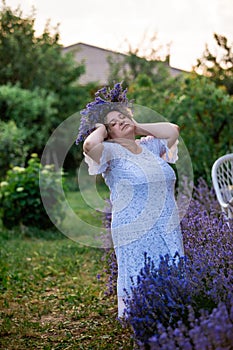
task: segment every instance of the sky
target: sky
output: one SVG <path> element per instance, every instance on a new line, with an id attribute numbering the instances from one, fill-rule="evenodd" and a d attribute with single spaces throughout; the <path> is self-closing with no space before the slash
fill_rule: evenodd
<path id="1" fill-rule="evenodd" d="M 80 42 L 119 52 L 127 52 L 130 46 L 133 50 L 140 47 L 144 53 L 151 43 L 150 38 L 156 33 L 158 44 L 163 46 L 170 45 L 170 65 L 177 68 L 189 70 L 196 64 L 196 59 L 201 57 L 207 43 L 210 48 L 214 47 L 213 33 L 224 35 L 233 43 L 233 0 L 120 0 L 114 1 L 106 0 L 6 0 L 6 4 L 14 10 L 19 4 L 25 16 L 30 15 L 34 5 L 36 18 L 35 27 L 38 36 L 42 33 L 48 19 L 54 28 L 59 22 L 60 44 L 67 46 Z"/>

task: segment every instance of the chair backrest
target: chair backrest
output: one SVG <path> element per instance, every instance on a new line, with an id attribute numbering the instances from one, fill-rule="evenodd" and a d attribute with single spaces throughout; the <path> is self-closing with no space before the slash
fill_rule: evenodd
<path id="1" fill-rule="evenodd" d="M 222 209 L 227 215 L 229 218 L 233 218 L 233 153 L 227 154 L 223 156 L 216 160 L 212 167 L 212 173 L 211 171 L 213 185 L 215 190 L 218 201 Z"/>

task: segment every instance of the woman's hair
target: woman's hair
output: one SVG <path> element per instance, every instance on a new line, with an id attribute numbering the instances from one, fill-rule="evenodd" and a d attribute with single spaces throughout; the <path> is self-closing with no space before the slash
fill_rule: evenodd
<path id="1" fill-rule="evenodd" d="M 107 108 L 102 109 L 101 113 L 99 116 L 99 123 L 107 124 L 106 123 L 107 115 L 111 112 L 115 111 L 119 112 L 129 118 L 132 119 L 133 115 L 132 109 L 120 103 L 112 103 L 105 106 Z"/>

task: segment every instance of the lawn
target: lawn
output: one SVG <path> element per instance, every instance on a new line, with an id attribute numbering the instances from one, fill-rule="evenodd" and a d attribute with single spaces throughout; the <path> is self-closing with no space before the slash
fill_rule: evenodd
<path id="1" fill-rule="evenodd" d="M 187 260 L 187 278 L 179 273 L 172 276 L 172 283 L 167 283 L 166 272 L 162 292 L 163 298 L 158 300 L 162 307 L 162 315 L 169 315 L 169 323 L 160 324 L 156 321 L 159 316 L 159 308 L 154 305 L 157 288 L 160 288 L 162 279 L 147 272 L 143 278 L 138 279 L 140 287 L 134 290 L 140 293 L 139 298 L 133 298 L 129 311 L 133 321 L 134 335 L 131 328 L 123 328 L 117 319 L 117 303 L 116 296 L 106 296 L 108 277 L 104 272 L 107 262 L 102 259 L 104 254 L 103 250 L 81 244 L 79 240 L 73 241 L 57 231 L 43 231 L 36 229 L 7 231 L 0 227 L 1 311 L 1 320 L 0 349 L 10 350 L 29 349 L 98 349 L 134 349 L 134 341 L 144 342 L 146 349 L 151 337 L 155 349 L 228 349 L 232 349 L 233 326 L 232 321 L 233 300 L 232 296 L 233 266 L 232 234 L 231 223 L 227 224 L 225 219 L 221 214 L 215 195 L 204 182 L 200 182 L 194 193 L 189 209 L 181 223 Z M 67 201 L 81 219 L 96 227 L 100 226 L 102 222 L 101 213 L 96 212 L 97 205 L 89 207 L 78 191 L 74 189 L 67 194 Z M 175 312 L 180 305 L 187 311 L 179 313 L 179 322 L 173 324 L 170 312 Z M 100 186 L 99 192 L 103 199 L 109 198 L 105 188 Z M 87 186 L 86 195 L 91 198 L 92 192 Z M 165 296 L 169 296 L 169 305 Z"/>
<path id="2" fill-rule="evenodd" d="M 103 272 L 105 262 L 101 260 L 104 251 L 96 248 L 86 247 L 63 236 L 58 232 L 41 232 L 37 230 L 32 230 L 24 234 L 2 230 L 0 239 L 1 249 L 1 259 L 0 263 L 1 275 L 1 325 L 0 348 L 9 350 L 30 349 L 132 349 L 133 347 L 129 329 L 123 329 L 117 318 L 117 302 L 116 297 L 109 297 L 105 295 L 107 279 Z M 77 201 L 75 210 L 79 210 L 77 202 L 83 209 L 83 215 L 85 216 L 84 203 Z M 70 200 L 74 202 L 75 195 L 71 195 Z M 97 274 L 102 274 L 101 279 L 97 278 Z M 101 220 L 94 216 L 93 221 Z"/>

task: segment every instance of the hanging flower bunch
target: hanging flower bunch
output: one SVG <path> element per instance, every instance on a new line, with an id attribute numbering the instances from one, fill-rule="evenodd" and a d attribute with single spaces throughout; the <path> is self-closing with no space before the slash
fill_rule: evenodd
<path id="1" fill-rule="evenodd" d="M 120 83 L 116 83 L 112 89 L 109 87 L 104 87 L 99 90 L 95 93 L 95 100 L 87 104 L 85 109 L 83 109 L 80 113 L 82 117 L 81 118 L 78 135 L 76 141 L 76 145 L 85 140 L 85 139 L 94 129 L 96 123 L 104 123 L 103 119 L 106 113 L 116 108 L 116 104 L 118 104 L 122 107 L 130 108 L 131 102 L 128 101 L 127 95 L 127 89 L 123 89 L 121 81 Z"/>

